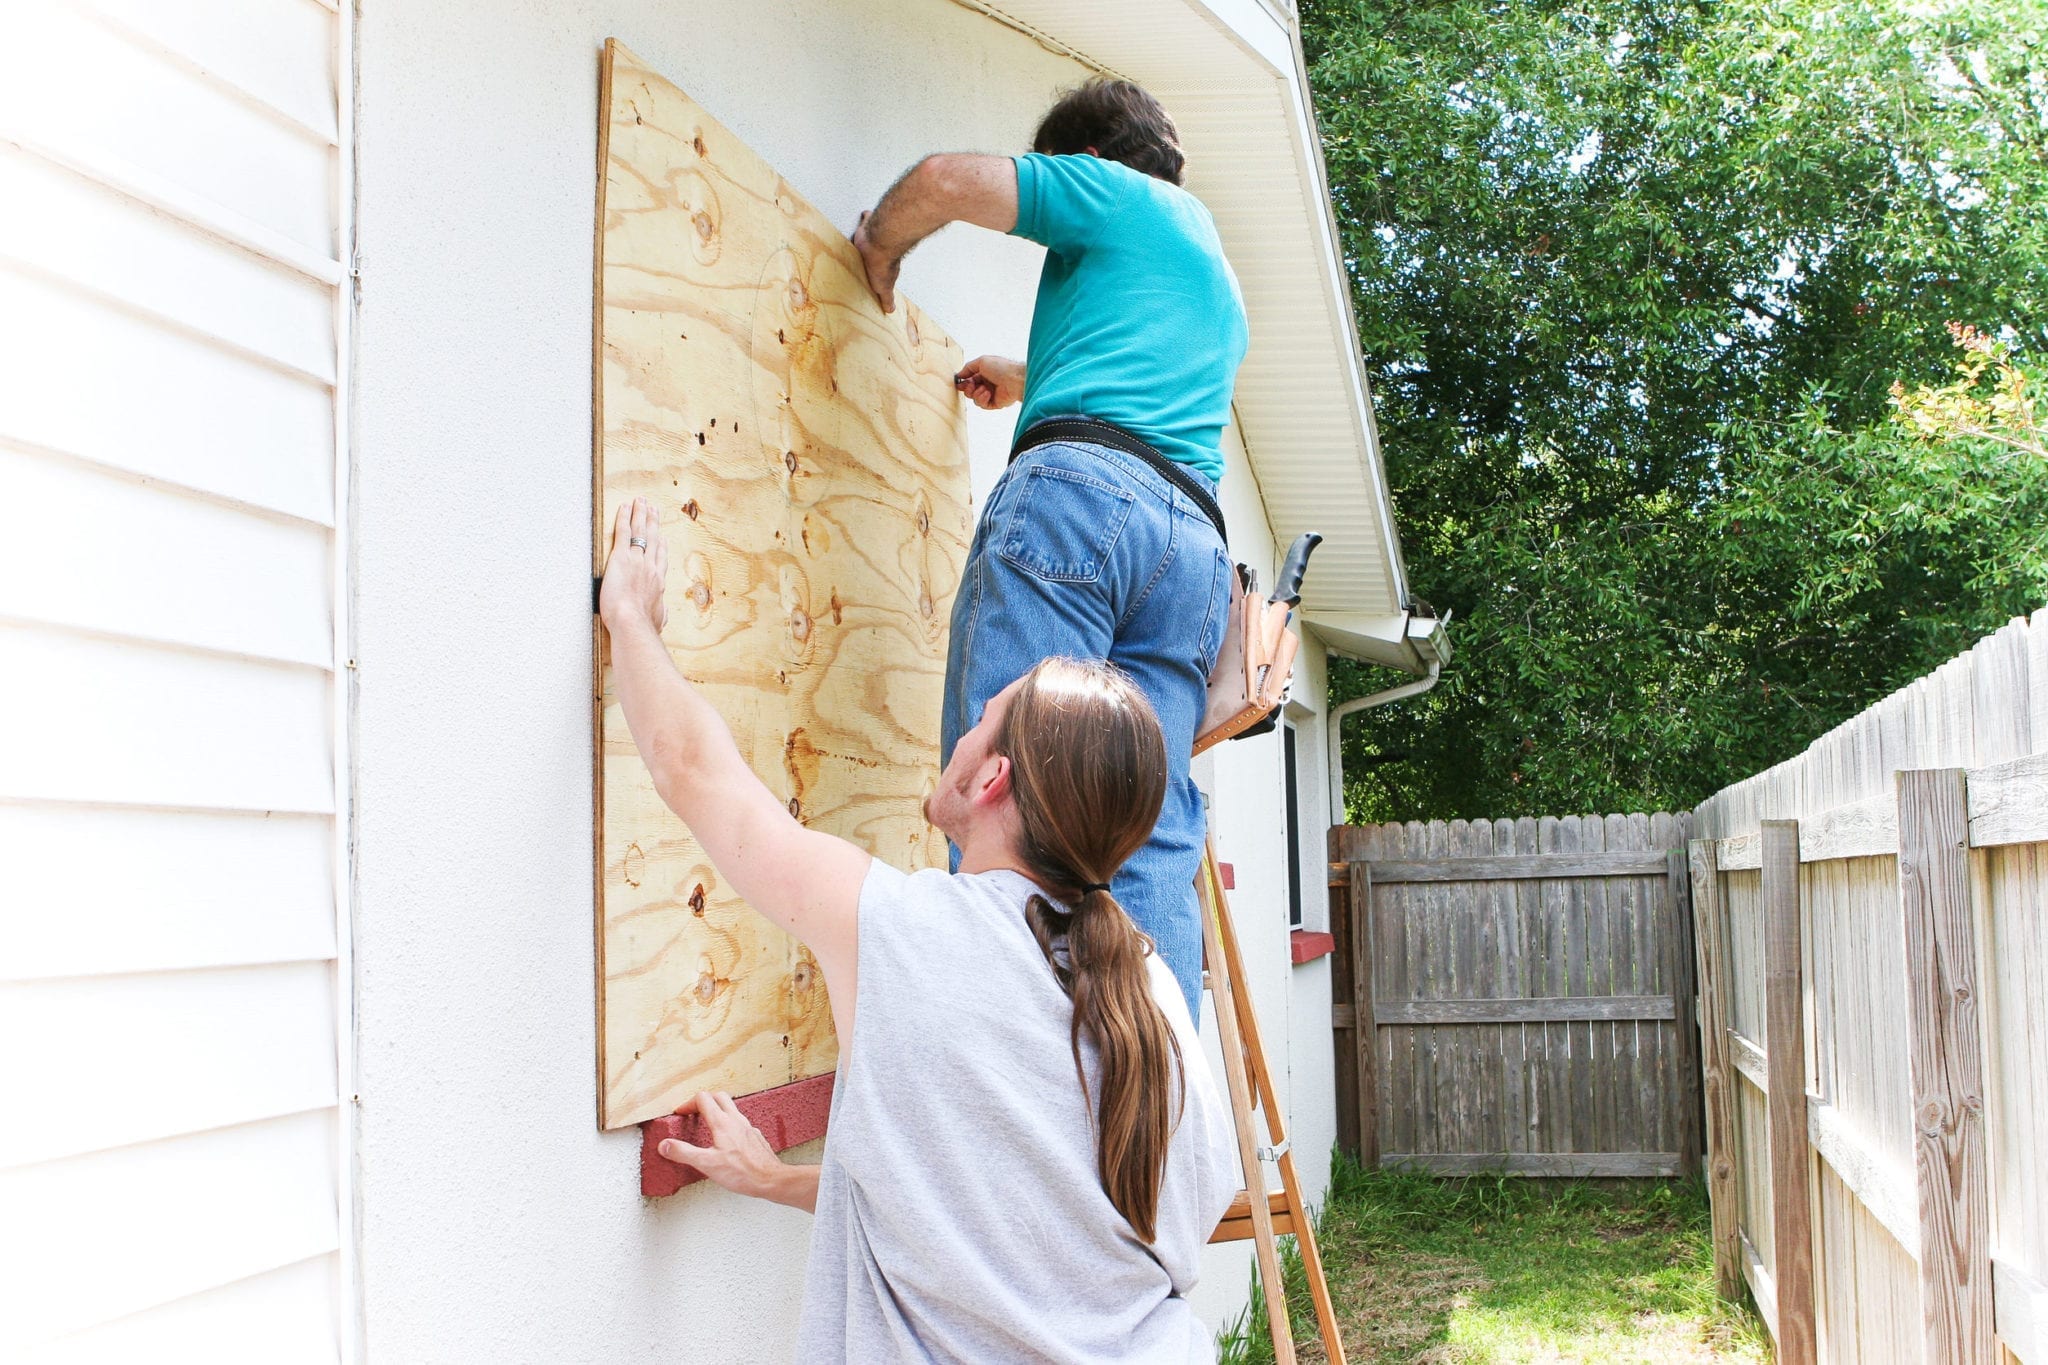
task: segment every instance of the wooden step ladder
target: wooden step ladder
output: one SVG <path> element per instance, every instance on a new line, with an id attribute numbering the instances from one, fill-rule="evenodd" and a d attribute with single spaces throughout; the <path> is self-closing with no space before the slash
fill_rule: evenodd
<path id="1" fill-rule="evenodd" d="M 1261 1043 L 1257 1018 L 1245 986 L 1242 960 L 1212 838 L 1208 838 L 1197 884 L 1203 910 L 1204 984 L 1213 996 L 1227 1085 L 1246 1184 L 1212 1235 L 1211 1243 L 1253 1240 L 1277 1365 L 1294 1365 L 1296 1358 L 1281 1272 L 1277 1235 L 1292 1234 L 1297 1239 L 1327 1358 L 1334 1365 L 1344 1365 L 1345 1355 L 1315 1237 L 1312 1219 L 1303 1198 L 1281 1111 Z M 1268 1191 L 1263 1168 L 1269 1160 L 1277 1166 L 1282 1186 Z M 1263 1116 L 1267 1143 L 1260 1146 L 1254 1134 L 1253 1109 Z"/>

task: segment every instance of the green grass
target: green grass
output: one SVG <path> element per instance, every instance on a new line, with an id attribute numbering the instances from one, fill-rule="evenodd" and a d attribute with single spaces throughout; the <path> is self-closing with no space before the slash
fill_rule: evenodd
<path id="1" fill-rule="evenodd" d="M 1531 1180 L 1500 1176 L 1443 1179 L 1407 1172 L 1367 1171 L 1340 1155 L 1317 1227 L 1327 1273 L 1350 1360 L 1445 1365 L 1449 1362 L 1617 1362 L 1768 1361 L 1770 1354 L 1764 1329 L 1754 1316 L 1714 1294 L 1707 1203 L 1698 1183 L 1655 1181 L 1585 1183 Z M 1255 1282 L 1251 1308 L 1221 1339 L 1224 1365 L 1265 1365 L 1273 1359 L 1263 1303 Z M 1282 1248 L 1290 1314 L 1304 1361 L 1323 1360 L 1298 1253 L 1289 1238 Z"/>

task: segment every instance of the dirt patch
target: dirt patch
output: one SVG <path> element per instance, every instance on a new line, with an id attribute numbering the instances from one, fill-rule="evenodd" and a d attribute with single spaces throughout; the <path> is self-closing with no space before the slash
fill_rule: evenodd
<path id="1" fill-rule="evenodd" d="M 1435 1365 L 1451 1360 L 1442 1346 L 1424 1351 L 1432 1337 L 1439 1335 L 1455 1311 L 1469 1306 L 1490 1284 L 1476 1264 L 1459 1258 L 1415 1252 L 1389 1252 L 1362 1258 L 1332 1285 L 1333 1300 L 1349 1360 L 1367 1363 L 1384 1358 Z M 1299 1357 L 1304 1363 L 1328 1360 L 1319 1341 L 1303 1340 Z"/>

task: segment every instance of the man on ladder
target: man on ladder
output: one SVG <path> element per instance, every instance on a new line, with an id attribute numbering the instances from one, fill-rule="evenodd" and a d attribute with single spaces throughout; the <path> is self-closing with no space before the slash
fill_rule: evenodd
<path id="1" fill-rule="evenodd" d="M 1248 333 L 1242 299 L 1207 208 L 1181 187 L 1184 161 L 1173 122 L 1153 96 L 1128 81 L 1094 80 L 1061 98 L 1040 122 L 1028 156 L 934 155 L 917 162 L 863 219 L 853 238 L 884 311 L 892 310 L 900 261 L 916 243 L 954 220 L 1020 236 L 1047 247 L 1025 361 L 985 355 L 966 364 L 955 382 L 985 410 L 1022 404 L 1010 467 L 988 497 L 953 608 L 941 738 L 941 765 L 992 697 L 1045 656 L 1105 659 L 1127 673 L 1154 706 L 1171 754 L 1167 798 L 1151 841 L 1118 874 L 1112 891 L 1156 945 L 1199 1022 L 1201 936 L 1192 885 L 1204 841 L 1201 801 L 1187 768 L 1230 601 L 1230 563 L 1215 491 L 1224 471 L 1221 442 Z"/>

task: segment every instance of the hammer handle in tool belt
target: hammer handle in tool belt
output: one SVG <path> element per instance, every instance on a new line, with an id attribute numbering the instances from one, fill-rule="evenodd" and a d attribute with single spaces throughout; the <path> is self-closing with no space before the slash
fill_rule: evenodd
<path id="1" fill-rule="evenodd" d="M 1206 705 L 1193 750 L 1197 754 L 1254 726 L 1277 708 L 1285 698 L 1300 637 L 1287 625 L 1292 605 L 1255 596 L 1245 591 L 1242 573 L 1235 574 L 1226 632 L 1208 683 Z"/>

